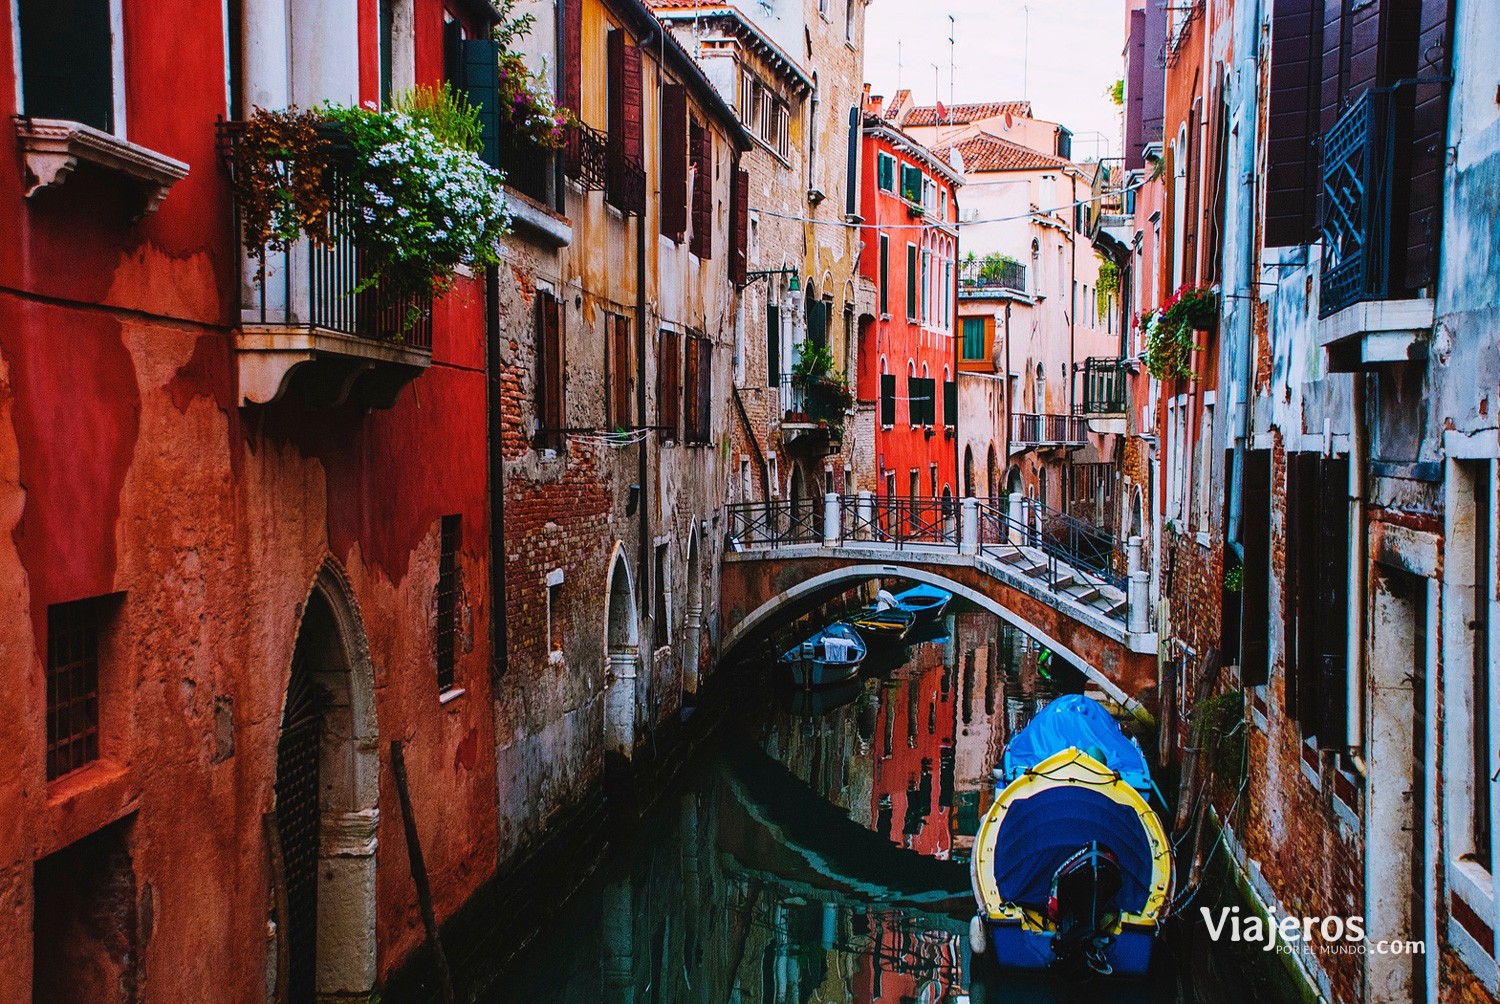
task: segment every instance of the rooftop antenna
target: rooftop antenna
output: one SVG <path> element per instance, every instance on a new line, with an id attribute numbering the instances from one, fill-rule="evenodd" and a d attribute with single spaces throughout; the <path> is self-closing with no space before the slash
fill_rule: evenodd
<path id="1" fill-rule="evenodd" d="M 897 64 L 896 69 L 897 73 L 896 80 L 896 91 L 899 92 L 901 87 L 902 70 L 903 66 L 902 55 L 902 43 L 900 39 L 897 40 Z"/>
<path id="2" fill-rule="evenodd" d="M 1024 24 L 1023 47 L 1023 87 L 1022 92 L 1023 100 L 1027 100 L 1029 96 L 1028 90 L 1029 72 L 1029 5 L 1023 5 Z"/>

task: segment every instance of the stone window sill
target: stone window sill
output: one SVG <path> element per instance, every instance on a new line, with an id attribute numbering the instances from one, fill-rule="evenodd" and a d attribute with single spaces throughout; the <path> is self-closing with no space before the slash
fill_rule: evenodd
<path id="1" fill-rule="evenodd" d="M 439 700 L 440 705 L 446 705 L 464 696 L 467 692 L 465 688 L 459 687 L 454 687 L 440 693 Z"/>
<path id="2" fill-rule="evenodd" d="M 17 116 L 16 121 L 17 136 L 26 169 L 25 196 L 30 197 L 43 188 L 62 186 L 81 161 L 139 182 L 144 201 L 136 218 L 154 212 L 175 183 L 187 175 L 190 165 L 81 123 L 65 120 Z"/>

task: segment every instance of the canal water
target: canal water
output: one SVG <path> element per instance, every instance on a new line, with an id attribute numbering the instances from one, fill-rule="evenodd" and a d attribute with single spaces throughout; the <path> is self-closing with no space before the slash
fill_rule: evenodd
<path id="1" fill-rule="evenodd" d="M 989 612 L 958 608 L 913 643 L 884 653 L 875 645 L 858 681 L 810 696 L 787 686 L 767 653 L 738 670 L 731 707 L 688 770 L 635 828 L 613 840 L 597 870 L 534 926 L 519 953 L 510 942 L 470 955 L 459 970 L 460 999 L 548 1004 L 803 1004 L 839 1002 L 1227 1002 L 1289 999 L 1261 974 L 1246 972 L 1188 919 L 1174 924 L 1163 939 L 1157 969 L 1146 981 L 1076 980 L 998 972 L 989 956 L 970 953 L 966 927 L 974 908 L 967 871 L 974 835 L 994 793 L 991 771 L 1007 741 L 1058 693 L 1085 691 L 1085 681 Z M 1200 902 L 1225 902 L 1222 892 L 1205 891 Z"/>

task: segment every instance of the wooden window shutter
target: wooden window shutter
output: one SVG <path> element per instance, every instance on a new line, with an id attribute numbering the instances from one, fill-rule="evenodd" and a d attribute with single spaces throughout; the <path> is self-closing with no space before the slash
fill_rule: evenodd
<path id="1" fill-rule="evenodd" d="M 808 302 L 807 317 L 807 341 L 818 348 L 823 348 L 827 344 L 826 325 L 827 314 L 820 299 Z"/>
<path id="2" fill-rule="evenodd" d="M 847 161 L 846 170 L 846 213 L 851 216 L 859 215 L 859 197 L 860 185 L 859 170 L 860 148 L 862 133 L 861 123 L 862 115 L 859 106 L 852 106 L 849 113 Z"/>
<path id="3" fill-rule="evenodd" d="M 69 3 L 23 1 L 19 6 L 18 17 L 24 114 L 37 117 L 56 118 L 80 122 L 108 132 L 113 131 L 113 76 L 110 4 L 105 0 L 73 0 Z"/>
<path id="4" fill-rule="evenodd" d="M 690 154 L 694 171 L 692 203 L 692 218 L 693 232 L 691 244 L 691 251 L 702 259 L 712 258 L 712 235 L 713 135 L 709 127 L 694 120 L 690 129 Z"/>
<path id="5" fill-rule="evenodd" d="M 1408 212 L 1407 259 L 1404 286 L 1408 289 L 1434 285 L 1437 278 L 1437 256 L 1441 225 L 1449 84 L 1440 81 L 1451 73 L 1452 25 L 1452 0 L 1421 0 L 1417 77 L 1413 98 L 1414 105 L 1411 147 L 1410 202 Z"/>
<path id="6" fill-rule="evenodd" d="M 686 337 L 685 366 L 683 379 L 684 395 L 684 440 L 688 442 L 697 442 L 697 434 L 700 424 L 701 401 L 698 392 L 700 360 L 697 344 L 698 338 L 692 334 Z"/>
<path id="7" fill-rule="evenodd" d="M 892 374 L 881 374 L 880 379 L 880 423 L 884 426 L 894 425 L 896 408 L 896 376 Z"/>
<path id="8" fill-rule="evenodd" d="M 681 393 L 680 382 L 681 349 L 679 334 L 673 331 L 663 330 L 659 332 L 658 361 L 658 430 L 663 440 L 674 441 L 679 440 L 679 426 Z"/>
<path id="9" fill-rule="evenodd" d="M 767 387 L 779 387 L 781 364 L 780 359 L 781 337 L 780 327 L 781 309 L 778 304 L 772 303 L 767 305 L 766 327 Z"/>
<path id="10" fill-rule="evenodd" d="M 577 114 L 582 115 L 582 0 L 561 0 L 560 18 L 563 43 L 562 103 Z"/>
<path id="11" fill-rule="evenodd" d="M 1297 527 L 1296 564 L 1293 570 L 1292 555 L 1288 555 L 1288 575 L 1296 578 L 1296 618 L 1297 628 L 1296 651 L 1295 717 L 1302 723 L 1304 735 L 1314 734 L 1317 729 L 1318 678 L 1322 669 L 1318 649 L 1318 596 L 1320 568 L 1319 541 L 1323 470 L 1322 458 L 1315 451 L 1297 455 L 1297 496 L 1289 496 L 1289 501 L 1295 502 Z"/>
<path id="12" fill-rule="evenodd" d="M 748 223 L 749 171 L 740 168 L 735 173 L 732 191 L 732 215 L 734 231 L 734 241 L 731 251 L 731 281 L 737 286 L 745 286 L 748 269 Z"/>
<path id="13" fill-rule="evenodd" d="M 502 166 L 500 147 L 500 99 L 498 62 L 500 54 L 499 42 L 485 38 L 464 39 L 460 44 L 461 62 L 461 89 L 478 114 L 481 130 L 482 149 L 480 155 L 486 164 L 497 169 Z"/>
<path id="14" fill-rule="evenodd" d="M 913 319 L 917 318 L 918 287 L 917 264 L 917 247 L 909 244 L 907 248 L 906 289 L 906 311 L 908 319 Z"/>
<path id="15" fill-rule="evenodd" d="M 687 230 L 688 168 L 688 137 L 687 124 L 688 108 L 686 88 L 680 84 L 668 84 L 663 88 L 662 107 L 660 184 L 661 190 L 660 204 L 661 232 L 680 244 Z"/>
<path id="16" fill-rule="evenodd" d="M 1348 676 L 1348 541 L 1349 519 L 1348 490 L 1349 462 L 1346 456 L 1323 460 L 1318 527 L 1318 600 L 1315 617 L 1320 668 L 1317 691 L 1317 735 L 1323 747 L 1342 747 L 1348 744 L 1347 698 Z"/>
<path id="17" fill-rule="evenodd" d="M 712 440 L 711 424 L 712 410 L 712 360 L 713 342 L 708 338 L 700 336 L 697 340 L 699 355 L 697 393 L 699 404 L 697 434 L 697 442 L 707 444 Z"/>
<path id="18" fill-rule="evenodd" d="M 623 152 L 628 161 L 638 164 L 643 160 L 643 107 L 641 49 L 627 40 L 622 43 L 622 128 Z"/>
<path id="19" fill-rule="evenodd" d="M 1287 246 L 1306 244 L 1313 239 L 1321 180 L 1318 154 L 1322 50 L 1323 0 L 1275 0 L 1273 12 L 1267 152 L 1266 205 L 1266 245 Z"/>
<path id="20" fill-rule="evenodd" d="M 1251 450 L 1245 458 L 1242 482 L 1242 539 L 1244 551 L 1241 602 L 1242 607 L 1241 678 L 1243 687 L 1259 686 L 1267 683 L 1269 672 L 1269 534 L 1271 487 L 1271 454 L 1269 450 Z"/>
<path id="21" fill-rule="evenodd" d="M 957 382 L 950 380 L 943 383 L 944 419 L 944 425 L 951 428 L 957 426 L 958 411 Z"/>
<path id="22" fill-rule="evenodd" d="M 565 360 L 563 336 L 563 321 L 560 301 L 549 291 L 540 290 L 536 300 L 538 345 L 537 349 L 538 371 L 536 375 L 537 405 L 537 418 L 540 428 L 542 445 L 552 446 L 556 444 L 565 425 Z"/>
<path id="23" fill-rule="evenodd" d="M 629 332 L 629 320 L 625 315 L 607 315 L 610 332 L 610 345 L 608 375 L 609 385 L 609 411 L 608 420 L 611 428 L 631 428 L 630 408 L 631 358 Z"/>

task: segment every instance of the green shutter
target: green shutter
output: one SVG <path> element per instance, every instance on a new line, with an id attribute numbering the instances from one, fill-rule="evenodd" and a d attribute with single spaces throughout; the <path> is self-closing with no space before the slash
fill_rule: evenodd
<path id="1" fill-rule="evenodd" d="M 984 361 L 985 322 L 983 317 L 965 317 L 963 321 L 963 359 L 970 361 Z"/>
<path id="2" fill-rule="evenodd" d="M 895 414 L 896 376 L 892 374 L 881 374 L 880 379 L 880 423 L 884 426 L 895 425 Z"/>
<path id="3" fill-rule="evenodd" d="M 828 314 L 823 301 L 815 301 L 809 305 L 807 317 L 807 340 L 812 344 L 820 348 L 826 346 L 826 321 Z"/>
<path id="4" fill-rule="evenodd" d="M 889 313 L 889 237 L 882 234 L 879 239 L 879 281 L 880 313 L 884 315 Z"/>
<path id="5" fill-rule="evenodd" d="M 478 110 L 483 145 L 481 156 L 484 162 L 497 169 L 501 167 L 499 115 L 500 111 L 500 98 L 498 72 L 499 43 L 490 39 L 466 39 L 461 43 L 462 65 L 462 85 L 469 101 Z"/>
<path id="6" fill-rule="evenodd" d="M 909 202 L 920 203 L 922 196 L 922 186 L 923 175 L 920 168 L 909 165 L 902 165 L 901 172 L 901 196 Z"/>
<path id="7" fill-rule="evenodd" d="M 917 246 L 909 244 L 907 248 L 906 305 L 906 311 L 908 319 L 915 319 L 917 315 L 918 278 L 917 271 Z"/>
<path id="8" fill-rule="evenodd" d="M 958 414 L 957 381 L 945 381 L 943 385 L 944 411 L 944 425 L 950 427 L 956 427 Z"/>

